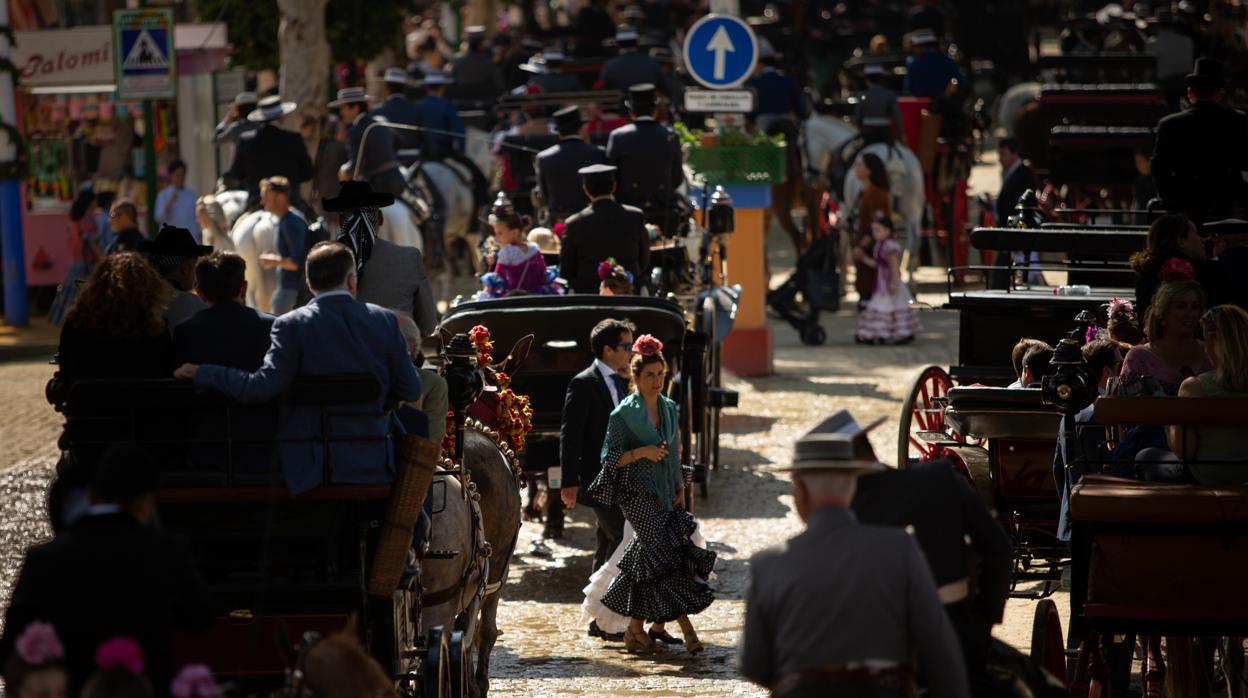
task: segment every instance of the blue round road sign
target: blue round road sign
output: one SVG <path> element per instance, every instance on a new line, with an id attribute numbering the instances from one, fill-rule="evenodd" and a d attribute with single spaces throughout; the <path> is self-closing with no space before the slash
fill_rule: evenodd
<path id="1" fill-rule="evenodd" d="M 725 15 L 709 15 L 696 22 L 686 35 L 683 51 L 686 68 L 699 83 L 711 89 L 730 89 L 738 86 L 750 77 L 757 63 L 759 49 L 757 40 L 751 28 L 741 18 Z"/>

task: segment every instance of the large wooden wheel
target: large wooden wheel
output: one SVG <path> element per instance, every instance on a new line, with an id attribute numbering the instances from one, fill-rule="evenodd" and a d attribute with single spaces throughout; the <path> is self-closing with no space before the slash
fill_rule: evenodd
<path id="1" fill-rule="evenodd" d="M 1065 683 L 1066 679 L 1066 671 L 1065 638 L 1063 634 L 1060 619 L 1056 605 L 1052 599 L 1043 599 L 1036 606 L 1033 617 L 1033 625 L 1030 652 L 1031 659 L 1055 677 Z"/>
<path id="2" fill-rule="evenodd" d="M 923 462 L 944 456 L 944 447 L 921 437 L 925 433 L 944 432 L 944 400 L 953 384 L 951 377 L 942 367 L 929 366 L 921 372 L 902 407 L 900 416 L 897 467 L 905 468 L 913 458 Z"/>

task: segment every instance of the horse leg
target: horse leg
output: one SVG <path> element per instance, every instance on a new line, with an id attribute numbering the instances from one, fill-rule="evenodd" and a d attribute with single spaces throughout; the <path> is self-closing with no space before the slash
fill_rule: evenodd
<path id="1" fill-rule="evenodd" d="M 791 210 L 793 199 L 792 185 L 786 182 L 785 184 L 773 187 L 773 191 L 771 211 L 775 214 L 780 225 L 785 232 L 789 236 L 796 255 L 800 256 L 804 246 L 804 237 L 802 232 L 798 230 L 792 217 Z"/>
<path id="2" fill-rule="evenodd" d="M 492 651 L 500 634 L 497 624 L 497 614 L 501 596 L 500 590 L 487 596 L 482 606 L 479 629 L 478 650 L 476 673 L 476 686 L 479 696 L 488 696 L 489 682 L 489 668 Z"/>

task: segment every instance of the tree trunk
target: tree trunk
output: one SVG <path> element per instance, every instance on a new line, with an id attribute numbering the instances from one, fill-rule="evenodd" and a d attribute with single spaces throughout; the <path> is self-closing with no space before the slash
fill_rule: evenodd
<path id="1" fill-rule="evenodd" d="M 296 102 L 297 110 L 287 120 L 287 126 L 298 128 L 309 116 L 320 121 L 326 116 L 326 95 L 330 65 L 330 49 L 325 32 L 325 20 L 327 0 L 277 0 L 281 16 L 278 39 L 281 59 L 280 88 L 283 99 Z M 311 140 L 304 140 L 310 155 L 314 157 L 320 132 L 317 128 Z"/>

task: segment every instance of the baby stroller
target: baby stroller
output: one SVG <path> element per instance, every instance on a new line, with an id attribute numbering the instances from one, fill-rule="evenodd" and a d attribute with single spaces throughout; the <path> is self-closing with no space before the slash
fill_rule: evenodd
<path id="1" fill-rule="evenodd" d="M 791 324 L 799 333 L 803 344 L 814 346 L 825 344 L 826 332 L 818 321 L 820 312 L 836 312 L 840 308 L 841 280 L 838 268 L 837 249 L 838 241 L 836 235 L 827 235 L 816 240 L 798 259 L 796 270 L 782 285 L 768 293 L 767 299 L 768 305 L 777 316 Z"/>

